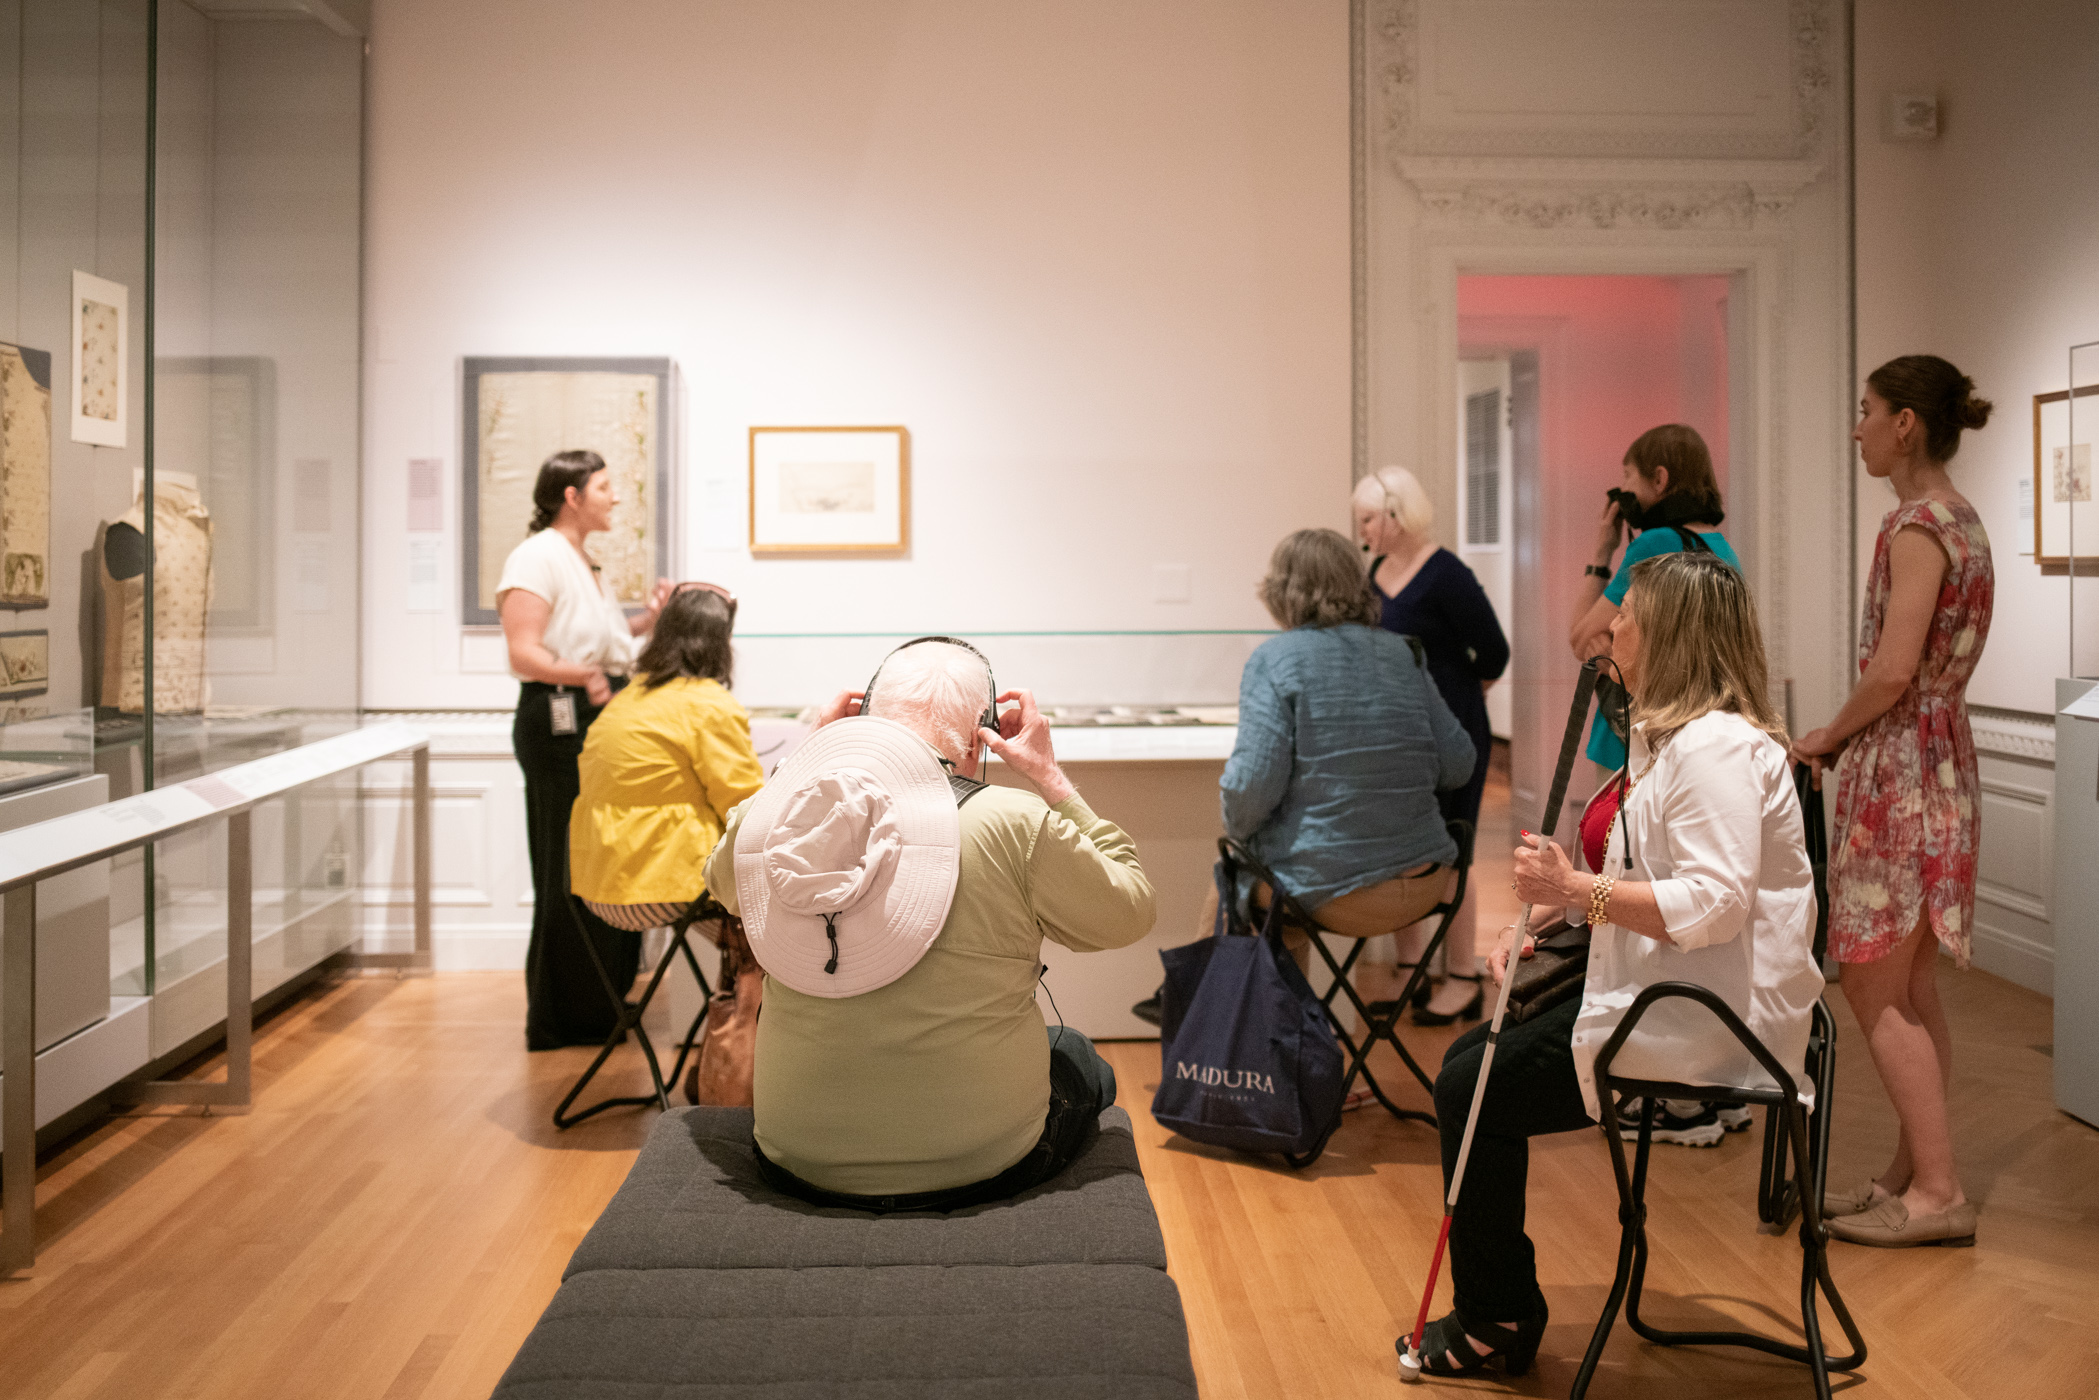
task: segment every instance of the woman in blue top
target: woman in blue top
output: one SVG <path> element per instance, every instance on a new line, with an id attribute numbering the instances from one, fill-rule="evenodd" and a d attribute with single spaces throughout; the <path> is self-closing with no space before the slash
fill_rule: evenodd
<path id="1" fill-rule="evenodd" d="M 1505 673 L 1510 647 L 1491 604 L 1471 569 L 1433 539 L 1434 508 L 1415 477 L 1404 468 L 1390 465 L 1360 480 L 1352 501 L 1356 533 L 1365 550 L 1374 554 L 1370 574 L 1383 629 L 1419 640 L 1438 691 L 1470 739 L 1478 757 L 1468 783 L 1438 795 L 1442 816 L 1477 826 L 1492 742 L 1484 691 Z M 1474 893 L 1469 891 L 1444 945 L 1449 975 L 1413 1013 L 1418 1025 L 1439 1025 L 1480 1017 L 1484 998 L 1475 960 Z"/>
<path id="2" fill-rule="evenodd" d="M 1695 429 L 1678 423 L 1651 428 L 1634 441 L 1622 461 L 1624 491 L 1613 496 L 1600 522 L 1595 562 L 1587 566 L 1569 638 L 1575 656 L 1582 661 L 1610 652 L 1610 630 L 1630 585 L 1632 567 L 1644 558 L 1688 550 L 1712 553 L 1740 572 L 1742 566 L 1732 547 L 1717 528 L 1725 516 L 1708 446 Z M 1586 755 L 1609 773 L 1626 764 L 1626 742 L 1610 728 L 1599 706 Z M 1611 562 L 1627 526 L 1636 531 L 1614 573 Z"/>
<path id="3" fill-rule="evenodd" d="M 1248 848 L 1322 925 L 1349 936 L 1370 937 L 1411 926 L 1440 900 L 1449 884 L 1449 863 L 1457 856 L 1436 793 L 1464 786 L 1476 766 L 1473 744 L 1448 708 L 1412 642 L 1374 626 L 1379 611 L 1352 547 L 1333 530 L 1300 530 L 1279 543 L 1259 595 L 1283 632 L 1257 647 L 1242 671 L 1237 739 L 1220 784 L 1225 832 Z"/>

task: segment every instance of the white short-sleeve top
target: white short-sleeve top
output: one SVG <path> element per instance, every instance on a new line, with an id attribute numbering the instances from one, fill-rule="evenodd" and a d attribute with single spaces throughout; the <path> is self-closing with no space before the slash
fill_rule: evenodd
<path id="1" fill-rule="evenodd" d="M 1715 710 L 1686 725 L 1665 743 L 1648 775 L 1634 786 L 1604 854 L 1606 870 L 1624 880 L 1651 882 L 1668 941 L 1656 940 L 1607 924 L 1594 929 L 1584 994 L 1572 1037 L 1573 1057 L 1586 1108 L 1599 1117 L 1595 1061 L 1635 997 L 1649 985 L 1670 980 L 1694 983 L 1716 992 L 1793 1077 L 1803 1100 L 1812 1106 L 1813 1086 L 1801 1080 L 1812 1011 L 1826 984 L 1811 952 L 1817 904 L 1788 753 L 1776 739 L 1735 714 Z M 1775 1088 L 1770 1077 L 1707 1008 L 1686 1000 L 1664 1000 L 1650 1008 L 1612 1063 L 1613 1074 L 1631 1078 L 1746 1088 Z M 1650 751 L 1639 725 L 1630 744 L 1631 772 L 1641 773 Z"/>
<path id="2" fill-rule="evenodd" d="M 584 557 L 559 530 L 548 528 L 531 534 L 508 555 L 496 591 L 498 607 L 507 592 L 519 588 L 546 600 L 552 611 L 542 639 L 546 648 L 557 660 L 599 667 L 609 674 L 626 674 L 640 646 L 619 604 Z"/>

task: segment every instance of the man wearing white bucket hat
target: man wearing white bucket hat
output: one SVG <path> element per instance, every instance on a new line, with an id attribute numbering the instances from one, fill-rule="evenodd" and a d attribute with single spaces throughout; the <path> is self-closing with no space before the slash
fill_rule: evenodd
<path id="1" fill-rule="evenodd" d="M 1043 937 L 1080 952 L 1126 947 L 1154 923 L 1153 892 L 1127 835 L 1089 810 L 1055 762 L 1048 728 L 1028 691 L 997 693 L 987 660 L 965 642 L 929 637 L 896 649 L 863 692 L 842 693 L 760 793 L 734 810 L 706 868 L 707 886 L 741 916 L 767 982 L 754 1063 L 755 1141 L 773 1184 L 821 1204 L 880 1210 L 947 1210 L 1003 1198 L 1050 1179 L 1077 1155 L 1114 1092 L 1114 1073 L 1077 1032 L 1046 1028 L 1034 996 Z M 1035 791 L 977 783 L 986 746 Z"/>

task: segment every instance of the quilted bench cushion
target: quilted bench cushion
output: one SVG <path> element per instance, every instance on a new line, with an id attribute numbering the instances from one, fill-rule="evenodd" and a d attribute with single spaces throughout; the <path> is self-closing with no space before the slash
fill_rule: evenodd
<path id="1" fill-rule="evenodd" d="M 657 1123 L 623 1186 L 572 1257 L 565 1278 L 605 1269 L 802 1269 L 847 1266 L 1113 1264 L 1166 1268 L 1163 1239 L 1140 1171 L 1128 1115 L 1112 1108 L 1102 1115 L 1099 1136 L 1089 1150 L 1054 1180 L 1007 1201 L 945 1214 L 876 1214 L 815 1206 L 777 1193 L 760 1177 L 752 1144 L 750 1109 L 697 1108 L 671 1111 Z"/>
<path id="2" fill-rule="evenodd" d="M 1178 1292 L 1167 1274 L 1147 1266 L 1087 1265 L 596 1271 L 566 1280 L 494 1392 L 497 1400 L 729 1400 L 741 1396 L 789 1400 L 1194 1400 L 1196 1393 Z"/>

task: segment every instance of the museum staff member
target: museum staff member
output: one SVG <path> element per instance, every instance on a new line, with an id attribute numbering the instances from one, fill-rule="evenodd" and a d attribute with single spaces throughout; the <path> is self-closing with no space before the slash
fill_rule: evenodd
<path id="1" fill-rule="evenodd" d="M 608 529 L 619 496 L 603 459 L 591 450 L 570 450 L 551 455 L 540 468 L 533 494 L 535 512 L 527 539 L 508 555 L 496 590 L 512 674 L 522 683 L 513 728 L 513 748 L 524 774 L 528 845 L 535 899 L 527 961 L 527 1047 L 533 1051 L 605 1041 L 619 1015 L 592 969 L 583 938 L 593 939 L 616 987 L 631 984 L 638 964 L 641 935 L 614 928 L 573 904 L 568 895 L 569 814 L 579 794 L 579 757 L 590 725 L 619 686 L 670 592 L 669 581 L 658 580 L 645 610 L 629 620 L 584 548 L 588 535 Z"/>

